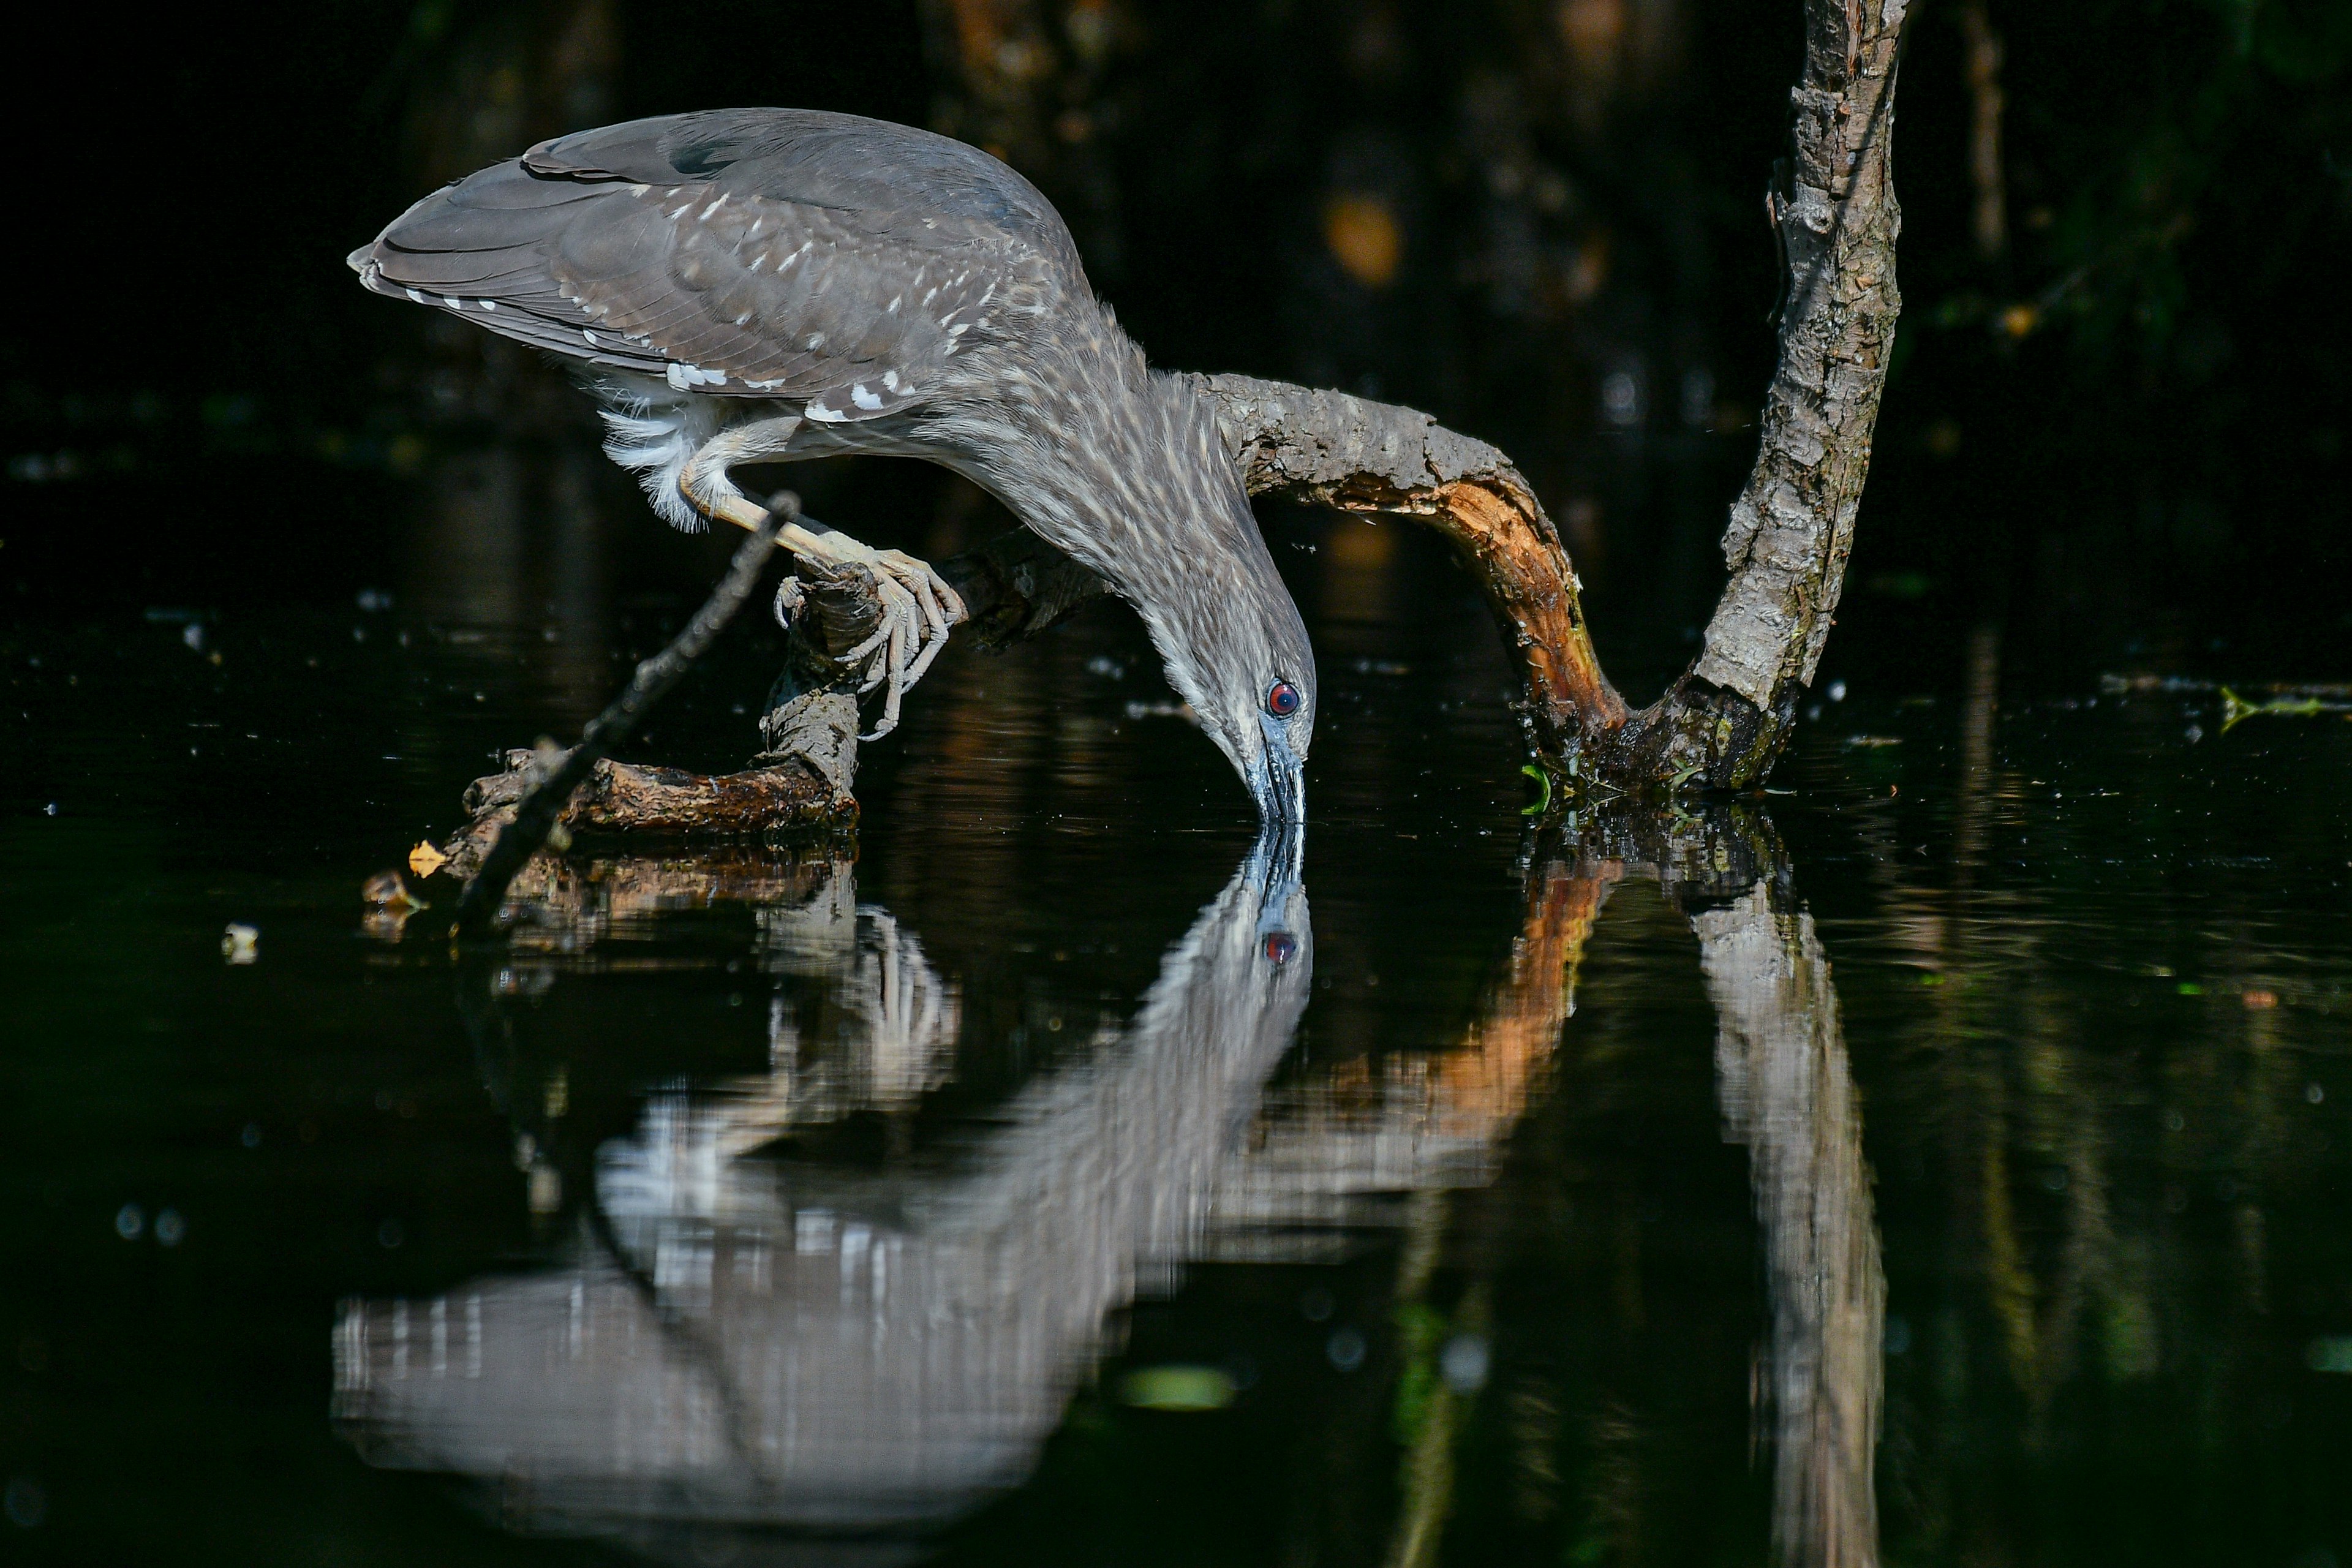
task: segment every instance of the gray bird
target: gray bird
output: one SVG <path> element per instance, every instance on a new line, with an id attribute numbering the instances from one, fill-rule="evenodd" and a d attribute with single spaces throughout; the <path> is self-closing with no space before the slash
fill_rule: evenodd
<path id="1" fill-rule="evenodd" d="M 1178 379 L 1153 371 L 1089 287 L 1066 226 L 1037 189 L 992 156 L 937 134 L 860 117 L 795 110 L 734 110 L 646 120 L 557 138 L 426 196 L 349 259 L 369 289 L 435 307 L 572 362 L 604 409 L 610 458 L 638 473 L 657 513 L 685 530 L 714 516 L 749 529 L 764 515 L 732 482 L 733 467 L 856 452 L 920 457 L 963 474 L 1002 500 L 1027 527 L 1103 577 L 1140 613 L 1174 686 L 1244 780 L 1265 820 L 1298 821 L 1317 702 L 1314 660 L 1301 619 L 1269 556 L 1209 406 Z M 963 607 L 927 563 L 805 523 L 779 536 L 798 556 L 874 569 L 889 611 L 874 643 L 851 654 L 887 692 L 877 736 L 896 725 L 901 696 L 926 670 Z"/>

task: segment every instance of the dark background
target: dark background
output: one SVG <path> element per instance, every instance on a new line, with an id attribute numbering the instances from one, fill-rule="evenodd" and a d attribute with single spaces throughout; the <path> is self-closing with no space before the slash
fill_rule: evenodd
<path id="1" fill-rule="evenodd" d="M 434 944 L 362 942 L 359 881 L 453 819 L 491 749 L 573 731 L 705 592 L 729 542 L 656 523 L 560 374 L 457 322 L 362 294 L 341 258 L 435 184 L 570 126 L 730 102 L 823 105 L 930 124 L 1003 149 L 1062 204 L 1100 286 L 1160 363 L 1286 375 L 1415 404 L 1514 454 L 1571 541 L 1610 668 L 1637 699 L 1684 660 L 1714 597 L 1723 512 L 1750 462 L 1779 278 L 1762 207 L 1798 68 L 1797 0 L 1510 0 L 653 6 L 626 1 L 358 5 L 49 10 L 17 24 L 0 549 L 0 1481 L 37 1480 L 47 1522 L 5 1532 L 54 1562 L 558 1562 L 577 1552 L 478 1531 L 425 1480 L 365 1470 L 322 1420 L 336 1298 L 431 1293 L 543 1248 L 494 1102 Z M 2099 672 L 2342 680 L 2348 598 L 2345 263 L 2352 126 L 2341 0 L 1916 0 L 1895 144 L 1907 310 L 1826 685 L 1851 682 L 1844 707 L 1802 722 L 1770 802 L 1832 962 L 1865 1111 L 1890 1274 L 1885 1540 L 1895 1561 L 2336 1563 L 2345 1552 L 2346 1380 L 2308 1370 L 2306 1345 L 2347 1335 L 2345 724 L 2263 719 L 2224 733 L 2210 693 L 2089 700 Z M 1656 1521 L 1657 1562 L 1766 1540 L 1748 1402 L 1759 1326 L 1750 1197 L 1723 1137 L 1685 924 L 1654 890 L 1626 887 L 1592 941 L 1558 1079 L 1493 1192 L 1498 1343 L 1562 1413 L 1558 1526 L 1512 1524 L 1501 1401 L 1473 1432 L 1454 1545 L 1472 1561 L 1602 1561 L 1581 1521 Z M 858 885 L 965 980 L 982 1094 L 1030 1069 L 1020 1019 L 1120 1014 L 1246 847 L 1246 809 L 1222 761 L 1180 723 L 1126 712 L 1150 678 L 1139 636 L 1109 613 L 994 661 L 951 647 L 862 767 Z M 1325 673 L 1311 869 L 1320 979 L 1298 1068 L 1370 1082 L 1365 1060 L 1462 1038 L 1520 931 L 1517 748 L 1475 595 L 1415 531 L 1268 513 Z M 1339 1386 L 1289 1279 L 1230 1270 L 1136 1314 L 1137 1363 L 1249 1349 L 1269 1374 L 1252 1426 L 1177 1439 L 1088 1399 L 1028 1490 L 969 1526 L 965 1561 L 1050 1561 L 1060 1541 L 1119 1542 L 1117 1561 L 1186 1561 L 1208 1524 L 1371 1562 L 1396 1470 L 1381 1382 Z M 539 1037 L 571 1052 L 573 1196 L 648 1082 L 759 1067 L 762 1006 L 732 1005 L 752 910 L 667 927 L 678 970 L 566 981 Z M 793 474 L 828 521 L 928 554 L 1004 521 L 934 469 L 877 461 Z M 635 742 L 643 760 L 739 766 L 778 639 L 749 615 Z M 1969 16 L 2001 45 L 2000 245 L 1977 237 Z M 1377 1340 L 1389 1309 L 1379 1258 L 1332 1286 Z M 184 1246 L 117 1231 L 124 1204 L 187 1216 Z M 2018 1271 L 2050 1289 L 2021 1370 Z M 260 964 L 222 961 L 226 921 L 262 928 Z"/>
<path id="2" fill-rule="evenodd" d="M 1512 452 L 1535 479 L 1599 595 L 1595 624 L 1633 694 L 1681 661 L 1713 598 L 1722 511 L 1752 456 L 1752 416 L 1770 369 L 1777 261 L 1760 214 L 1799 63 L 1795 0 L 1493 0 L 1429 8 L 1358 0 L 1003 0 L 920 5 L 655 5 L 637 0 L 426 1 L 40 16 L 16 55 L 16 184 L 0 602 L 30 616 L 166 601 L 334 600 L 393 578 L 452 455 L 502 442 L 579 447 L 593 436 L 584 402 L 509 346 L 361 293 L 341 258 L 432 185 L 569 127 L 696 107 L 789 102 L 931 124 L 1003 151 L 1063 205 L 1100 288 L 1159 363 L 1304 379 L 1416 405 Z M 2125 664 L 2250 678 L 2332 675 L 2348 616 L 2347 232 L 2352 232 L 2352 10 L 2325 0 L 2098 0 L 2065 6 L 1919 3 L 1903 69 L 1896 153 L 1906 314 L 1832 668 L 1956 661 L 1969 627 L 2004 625 L 2011 668 L 2069 681 Z M 808 481 L 881 542 L 918 547 L 972 524 L 973 500 L 929 475 Z M 1970 14 L 1999 46 L 2001 246 L 1973 236 Z M 700 582 L 708 552 L 647 536 L 631 516 L 632 571 Z"/>

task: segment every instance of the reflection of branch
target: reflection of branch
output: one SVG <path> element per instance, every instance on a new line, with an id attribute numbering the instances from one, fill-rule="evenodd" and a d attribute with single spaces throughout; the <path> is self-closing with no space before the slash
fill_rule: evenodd
<path id="1" fill-rule="evenodd" d="M 1750 1147 L 1752 1184 L 1765 1241 L 1772 1317 L 1768 1386 L 1776 1434 L 1775 1550 L 1781 1562 L 1850 1568 L 1876 1562 L 1874 1459 L 1880 1415 L 1885 1289 L 1856 1103 L 1827 962 L 1808 913 L 1781 913 L 1761 886 L 1739 900 L 1698 913 L 1693 921 L 1718 1024 L 1717 1071 L 1727 1138 Z"/>
<path id="2" fill-rule="evenodd" d="M 1498 1144 L 1507 1138 L 1552 1065 L 1563 1024 L 1573 1011 L 1576 969 L 1603 902 L 1623 871 L 1612 862 L 1574 867 L 1555 860 L 1531 874 L 1528 882 L 1528 908 L 1521 935 L 1514 943 L 1508 978 L 1491 994 L 1480 1017 L 1465 1032 L 1463 1046 L 1441 1058 L 1435 1066 L 1435 1120 L 1441 1128 Z"/>
<path id="3" fill-rule="evenodd" d="M 1717 1026 L 1717 1068 L 1727 1138 L 1749 1147 L 1752 1189 L 1766 1256 L 1772 1326 L 1766 1376 L 1775 1436 L 1774 1552 L 1781 1563 L 1857 1568 L 1875 1563 L 1874 1452 L 1880 1420 L 1885 1288 L 1859 1116 L 1829 966 L 1810 915 L 1797 909 L 1787 857 L 1768 820 L 1741 805 L 1691 815 L 1611 815 L 1585 828 L 1586 863 L 1602 856 L 1649 871 L 1690 915 Z"/>
<path id="4" fill-rule="evenodd" d="M 1377 1078 L 1356 1058 L 1339 1069 L 1361 1080 L 1362 1093 L 1350 1092 L 1327 1072 L 1302 1088 L 1269 1094 L 1256 1133 L 1218 1182 L 1211 1256 L 1223 1261 L 1329 1259 L 1344 1249 L 1347 1228 L 1394 1219 L 1381 1207 L 1400 1194 L 1478 1186 L 1493 1179 L 1502 1148 L 1525 1111 L 1547 1089 L 1563 1024 L 1573 1010 L 1577 965 L 1602 906 L 1622 870 L 1612 863 L 1548 857 L 1537 860 L 1524 881 L 1525 911 L 1507 972 L 1493 985 L 1456 1046 L 1441 1053 L 1402 1052 L 1381 1057 Z"/>

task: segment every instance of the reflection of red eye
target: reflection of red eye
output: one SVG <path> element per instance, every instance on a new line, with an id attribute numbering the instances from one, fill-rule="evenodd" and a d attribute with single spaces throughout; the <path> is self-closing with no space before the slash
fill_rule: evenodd
<path id="1" fill-rule="evenodd" d="M 1277 718 L 1286 718 L 1298 710 L 1301 700 L 1300 695 L 1296 688 L 1286 681 L 1276 681 L 1266 694 L 1265 703 L 1268 712 Z"/>
<path id="2" fill-rule="evenodd" d="M 1290 933 L 1277 931 L 1270 934 L 1265 940 L 1264 950 L 1266 959 L 1276 964 L 1286 964 L 1297 952 L 1297 943 Z"/>

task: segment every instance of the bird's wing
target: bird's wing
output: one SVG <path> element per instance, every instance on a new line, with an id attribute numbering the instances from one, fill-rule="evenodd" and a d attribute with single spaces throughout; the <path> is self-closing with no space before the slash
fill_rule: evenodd
<path id="1" fill-rule="evenodd" d="M 504 335 L 604 368 L 664 374 L 674 386 L 708 394 L 797 399 L 820 421 L 866 419 L 919 401 L 970 330 L 987 327 L 992 312 L 1036 308 L 1060 291 L 1086 287 L 1066 228 L 1034 186 L 985 153 L 930 133 L 853 117 L 797 110 L 739 110 L 647 120 L 557 139 L 427 196 L 350 259 L 371 289 L 447 308 Z"/>

